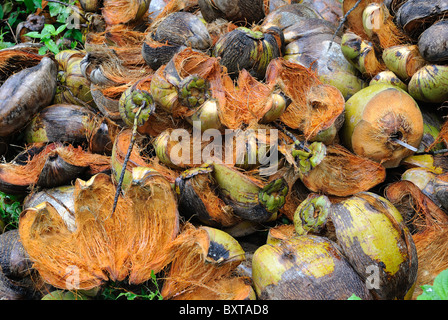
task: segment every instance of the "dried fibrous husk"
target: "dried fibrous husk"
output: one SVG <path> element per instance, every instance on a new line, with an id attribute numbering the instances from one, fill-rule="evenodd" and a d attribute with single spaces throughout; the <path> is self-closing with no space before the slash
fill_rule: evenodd
<path id="1" fill-rule="evenodd" d="M 269 228 L 268 234 L 267 236 L 266 243 L 272 245 L 278 245 L 283 241 L 290 239 L 298 235 L 295 230 L 294 224 L 285 224 Z"/>
<path id="2" fill-rule="evenodd" d="M 206 286 L 200 286 L 190 291 L 186 291 L 172 298 L 172 300 L 256 300 L 256 296 L 251 284 L 250 278 L 238 277 L 225 277 L 211 280 Z"/>
<path id="3" fill-rule="evenodd" d="M 67 289 L 88 289 L 96 287 L 109 280 L 122 282 L 126 279 L 131 284 L 139 284 L 151 278 L 152 272 L 158 273 L 170 262 L 170 246 L 178 232 L 179 225 L 176 201 L 169 182 L 151 169 L 141 167 L 134 169 L 132 183 L 119 198 L 114 213 L 112 210 L 116 188 L 110 176 L 100 173 L 85 181 L 78 179 L 75 184 L 74 194 L 76 230 L 72 232 L 67 229 L 63 220 L 55 208 L 45 201 L 35 207 L 24 210 L 20 217 L 19 230 L 22 241 L 35 267 L 47 282 L 58 288 Z"/>
<path id="4" fill-rule="evenodd" d="M 368 37 L 364 30 L 363 21 L 362 16 L 365 9 L 369 4 L 374 3 L 382 3 L 384 0 L 363 0 L 355 7 L 358 0 L 344 0 L 342 6 L 342 10 L 345 15 L 349 10 L 353 10 L 351 12 L 347 17 L 345 24 L 351 31 L 359 35 L 365 39 L 368 39 Z"/>
<path id="5" fill-rule="evenodd" d="M 221 228 L 224 227 L 230 227 L 238 223 L 241 219 L 234 215 L 232 207 L 228 205 L 221 199 L 216 191 L 217 187 L 210 174 L 212 167 L 197 167 L 199 168 L 189 169 L 183 172 L 176 180 L 175 188 L 178 195 L 179 209 L 181 214 L 188 218 L 192 217 L 197 219 L 204 224 L 213 227 Z"/>
<path id="6" fill-rule="evenodd" d="M 176 54 L 167 65 L 162 66 L 155 72 L 151 81 L 151 88 L 150 92 L 158 106 L 176 118 L 182 118 L 187 119 L 193 115 L 197 109 L 188 107 L 182 103 L 178 92 L 181 81 L 189 76 L 196 76 L 205 80 L 209 86 L 210 98 L 215 100 L 218 104 L 219 108 L 219 116 L 226 106 L 225 93 L 223 85 L 223 79 L 225 76 L 219 63 L 218 59 L 209 56 L 201 52 L 194 51 L 190 48 L 187 48 Z"/>
<path id="7" fill-rule="evenodd" d="M 210 290 L 214 292 L 214 296 L 219 299 L 225 299 L 231 297 L 235 299 L 239 296 L 234 294 L 229 294 L 228 287 L 219 285 L 221 281 L 229 281 L 232 277 L 232 273 L 235 269 L 245 258 L 245 252 L 237 241 L 227 233 L 218 229 L 203 226 L 196 228 L 187 222 L 182 231 L 173 243 L 173 260 L 161 291 L 162 296 L 166 299 L 172 299 L 193 296 L 195 292 L 205 290 Z"/>
<path id="8" fill-rule="evenodd" d="M 404 217 L 408 226 L 413 233 L 412 235 L 417 251 L 419 268 L 418 269 L 416 285 L 413 297 L 414 299 L 422 293 L 421 285 L 426 285 L 432 283 L 437 275 L 442 271 L 448 268 L 448 248 L 446 240 L 448 236 L 448 215 L 442 210 L 413 183 L 409 181 L 400 181 L 388 185 L 385 191 L 386 196 L 397 208 Z"/>
<path id="9" fill-rule="evenodd" d="M 137 23 L 146 15 L 149 7 L 150 1 L 146 0 L 104 0 L 102 10 L 102 14 L 106 22 L 106 24 L 111 26 L 116 24 Z"/>
<path id="10" fill-rule="evenodd" d="M 96 154 L 84 151 L 80 146 L 76 148 L 71 145 L 64 146 L 62 143 L 56 142 L 42 147 L 42 144 L 31 145 L 28 150 L 36 148 L 35 154 L 30 153 L 29 158 L 25 158 L 22 163 L 12 162 L 0 164 L 0 189 L 6 193 L 27 193 L 30 187 L 37 186 L 46 188 L 64 185 L 74 180 L 81 174 L 93 175 L 100 172 L 110 169 L 110 158 L 107 156 Z M 25 149 L 24 153 L 28 152 Z"/>
<path id="11" fill-rule="evenodd" d="M 41 60 L 44 57 L 38 54 L 31 51 L 25 49 L 19 50 L 21 49 L 8 48 L 10 49 L 6 49 L 0 50 L 0 85 L 10 76 L 15 73 L 26 68 L 33 67 L 37 65 Z"/>
<path id="12" fill-rule="evenodd" d="M 370 189 L 384 181 L 386 177 L 386 170 L 382 165 L 364 157 L 355 155 L 340 145 L 335 144 L 327 146 L 327 153 L 321 163 L 307 173 L 303 175 L 301 179 L 307 188 L 315 192 L 338 196 L 347 196 L 355 194 L 362 191 L 366 191 Z"/>
<path id="13" fill-rule="evenodd" d="M 1 234 L 0 237 L 0 296 L 1 300 L 35 300 L 39 299 L 50 289 L 49 285 L 45 283 L 38 273 L 32 268 L 32 264 L 26 251 L 22 245 L 18 230 L 14 229 Z"/>
<path id="14" fill-rule="evenodd" d="M 93 112 L 87 108 L 82 106 L 70 104 L 55 104 L 45 108 L 34 117 L 24 130 L 26 143 L 51 142 L 59 141 L 62 142 L 68 142 L 74 144 L 81 144 L 87 141 L 91 131 L 96 127 L 96 123 L 101 122 L 98 116 Z"/>
<path id="15" fill-rule="evenodd" d="M 366 6 L 362 14 L 362 19 L 364 30 L 367 35 L 373 42 L 379 50 L 398 45 L 403 44 L 408 40 L 405 34 L 397 27 L 393 21 L 393 19 L 384 3 L 378 3 L 374 2 Z"/>
<path id="16" fill-rule="evenodd" d="M 143 136 L 138 134 L 128 161 L 126 167 L 126 172 L 123 181 L 123 186 L 127 186 L 131 183 L 132 175 L 132 170 L 136 167 L 148 167 L 157 171 L 165 177 L 170 183 L 174 183 L 178 173 L 163 165 L 157 157 L 152 158 L 148 155 L 149 151 L 148 145 L 151 143 Z M 120 177 L 126 155 L 130 144 L 132 133 L 132 129 L 125 129 L 118 134 L 114 142 L 111 159 L 112 173 L 116 182 L 118 182 Z"/>
<path id="17" fill-rule="evenodd" d="M 314 73 L 308 69 L 298 64 L 280 59 L 276 59 L 271 62 L 268 68 L 266 80 L 269 83 L 274 83 L 278 84 L 284 93 L 291 99 L 291 103 L 285 111 L 280 117 L 280 120 L 289 127 L 293 129 L 298 129 L 302 131 L 306 139 L 308 140 L 314 137 L 320 132 L 330 127 L 344 111 L 344 98 L 341 93 L 336 87 L 322 83 Z"/>
<path id="18" fill-rule="evenodd" d="M 104 46 L 106 46 L 114 52 L 121 60 L 123 65 L 130 68 L 145 67 L 145 62 L 141 50 L 141 44 L 144 40 L 147 33 L 134 30 L 126 25 L 119 24 L 119 25 L 110 26 L 106 31 L 98 33 L 89 33 L 86 35 L 85 48 L 86 52 L 94 52 L 104 50 Z"/>

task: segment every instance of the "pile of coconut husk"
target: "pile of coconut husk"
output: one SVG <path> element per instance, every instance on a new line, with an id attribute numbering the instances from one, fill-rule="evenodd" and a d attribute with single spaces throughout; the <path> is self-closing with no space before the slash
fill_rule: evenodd
<path id="1" fill-rule="evenodd" d="M 103 299 L 102 292 L 111 285 L 133 292 L 156 283 L 163 299 L 347 299 L 353 294 L 365 299 L 416 299 L 425 285 L 448 267 L 447 128 L 443 106 L 447 99 L 446 50 L 434 42 L 433 32 L 447 36 L 446 7 L 429 10 L 441 1 L 427 1 L 417 10 L 418 1 L 332 0 L 307 1 L 265 0 L 163 0 L 114 0 L 94 1 L 80 0 L 72 10 L 87 19 L 79 26 L 84 34 L 83 45 L 55 54 L 39 55 L 35 46 L 26 42 L 0 52 L 0 193 L 16 197 L 21 209 L 17 228 L 0 234 L 0 299 L 35 299 L 73 291 L 78 298 Z M 368 286 L 370 266 L 382 269 L 377 279 L 388 280 L 388 286 Z M 334 272 L 318 268 L 329 263 L 334 264 Z M 280 262 L 280 266 L 267 264 L 270 260 Z M 19 264 L 27 270 L 15 270 Z"/>

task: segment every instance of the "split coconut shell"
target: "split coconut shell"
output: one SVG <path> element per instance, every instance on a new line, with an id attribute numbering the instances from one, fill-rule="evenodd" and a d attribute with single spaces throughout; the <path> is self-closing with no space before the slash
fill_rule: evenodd
<path id="1" fill-rule="evenodd" d="M 423 135 L 423 117 L 418 105 L 410 95 L 398 87 L 386 84 L 377 84 L 363 89 L 358 92 L 347 101 L 345 107 L 345 121 L 341 130 L 341 137 L 344 145 L 356 154 L 380 163 L 387 168 L 397 167 L 402 159 L 414 153 L 419 146 Z"/>

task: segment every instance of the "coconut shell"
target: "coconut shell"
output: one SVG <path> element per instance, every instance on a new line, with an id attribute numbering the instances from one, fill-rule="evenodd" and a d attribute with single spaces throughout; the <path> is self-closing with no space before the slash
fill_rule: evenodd
<path id="1" fill-rule="evenodd" d="M 254 253 L 252 265 L 252 276 L 255 290 L 259 299 L 272 300 L 347 300 L 353 293 L 364 300 L 371 300 L 371 296 L 362 280 L 345 259 L 343 254 L 334 242 L 322 237 L 306 235 L 284 240 L 275 245 L 267 244 L 260 247 Z"/>
<path id="2" fill-rule="evenodd" d="M 307 140 L 311 139 L 321 131 L 330 127 L 344 110 L 344 99 L 340 91 L 335 87 L 322 83 L 314 73 L 308 69 L 295 63 L 286 61 L 281 59 L 276 59 L 271 62 L 268 68 L 266 79 L 267 83 L 277 83 L 285 94 L 291 99 L 291 103 L 279 119 L 291 129 L 297 129 L 301 130 Z"/>
<path id="3" fill-rule="evenodd" d="M 382 299 L 402 299 L 409 298 L 412 294 L 417 276 L 417 254 L 414 241 L 399 211 L 386 199 L 370 192 L 362 192 L 339 203 L 333 204 L 330 216 L 335 228 L 337 240 L 348 260 L 362 278 L 372 282 L 370 288 L 375 297 Z M 375 279 L 368 277 L 375 271 Z"/>
<path id="4" fill-rule="evenodd" d="M 424 59 L 430 62 L 435 63 L 445 63 L 448 59 L 448 20 L 443 20 L 435 23 L 423 32 L 419 37 L 418 46 L 420 53 Z"/>
<path id="5" fill-rule="evenodd" d="M 43 58 L 38 65 L 23 70 L 11 76 L 0 88 L 0 95 L 2 99 L 0 102 L 0 136 L 7 136 L 23 128 L 32 117 L 41 109 L 49 105 L 54 97 L 56 88 L 57 65 L 55 61 L 50 58 Z"/>
<path id="6" fill-rule="evenodd" d="M 387 168 L 397 167 L 402 159 L 412 154 L 413 151 L 396 143 L 394 139 L 400 140 L 415 148 L 419 147 L 423 134 L 423 118 L 418 105 L 409 94 L 395 86 L 384 84 L 370 86 L 359 91 L 345 103 L 345 121 L 340 133 L 344 145 L 358 155 L 378 162 Z"/>

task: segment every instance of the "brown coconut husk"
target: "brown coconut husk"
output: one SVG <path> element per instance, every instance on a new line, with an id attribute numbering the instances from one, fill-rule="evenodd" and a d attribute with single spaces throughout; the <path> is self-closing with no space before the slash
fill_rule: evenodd
<path id="1" fill-rule="evenodd" d="M 143 9 L 141 4 L 146 0 L 103 0 L 102 15 L 107 25 L 111 26 L 119 24 L 137 24 L 144 20 L 149 14 L 146 9 L 146 12 L 142 14 L 140 11 Z"/>
<path id="2" fill-rule="evenodd" d="M 267 101 L 273 90 L 273 86 L 265 84 L 255 79 L 247 70 L 244 69 L 240 71 L 237 82 L 234 86 L 230 81 L 230 78 L 224 82 L 225 84 L 227 101 L 226 106 L 221 115 L 221 120 L 226 127 L 232 129 L 237 129 L 243 124 L 251 124 L 256 123 L 264 116 L 267 111 Z"/>
<path id="3" fill-rule="evenodd" d="M 251 285 L 251 279 L 242 277 L 222 277 L 224 278 L 214 279 L 210 281 L 207 286 L 195 287 L 194 289 L 186 291 L 172 298 L 172 300 L 255 300 L 255 294 Z"/>
<path id="4" fill-rule="evenodd" d="M 221 227 L 229 227 L 234 225 L 242 219 L 233 214 L 233 211 L 230 206 L 226 205 L 224 201 L 220 198 L 216 192 L 216 187 L 212 183 L 209 176 L 203 175 L 200 174 L 192 178 L 192 186 L 196 193 L 202 201 L 206 209 L 209 216 L 209 221 L 214 225 Z"/>
<path id="5" fill-rule="evenodd" d="M 19 230 L 23 244 L 35 267 L 47 282 L 58 288 L 67 289 L 70 278 L 70 268 L 76 267 L 76 280 L 70 283 L 72 289 L 89 289 L 100 285 L 108 280 L 117 281 L 128 280 L 130 284 L 139 284 L 151 278 L 152 272 L 158 273 L 170 262 L 170 244 L 177 234 L 179 225 L 176 202 L 169 182 L 159 175 L 153 176 L 129 187 L 123 196 L 119 197 L 115 211 L 111 213 L 116 189 L 111 178 L 104 174 L 99 174 L 87 181 L 77 180 L 74 193 L 76 230 L 70 233 L 55 209 L 48 204 L 25 210 L 20 217 Z"/>
<path id="6" fill-rule="evenodd" d="M 39 55 L 37 53 L 25 50 L 10 49 L 8 50 L 0 50 L 0 85 L 11 75 L 20 71 L 26 68 L 33 67 L 39 64 L 43 56 Z"/>
<path id="7" fill-rule="evenodd" d="M 270 62 L 266 75 L 266 83 L 277 84 L 282 90 L 292 101 L 280 118 L 284 124 L 293 129 L 298 129 L 303 132 L 306 140 L 312 139 L 321 131 L 330 127 L 344 110 L 345 101 L 340 91 L 335 87 L 322 83 L 314 72 L 296 63 L 291 62 L 278 58 Z"/>
<path id="8" fill-rule="evenodd" d="M 173 260 L 161 291 L 162 296 L 166 299 L 174 299 L 180 295 L 187 294 L 191 294 L 197 290 L 204 290 L 214 292 L 217 297 L 223 298 L 222 292 L 214 286 L 217 279 L 231 276 L 232 272 L 241 262 L 238 258 L 235 260 L 231 259 L 221 263 L 211 263 L 206 260 L 209 248 L 209 237 L 206 231 L 200 228 L 196 228 L 188 222 L 173 244 Z M 229 292 L 224 292 L 225 296 Z"/>
<path id="9" fill-rule="evenodd" d="M 386 174 L 386 170 L 381 164 L 366 158 L 354 154 L 343 147 L 335 144 L 327 146 L 327 153 L 321 163 L 302 176 L 302 180 L 305 186 L 312 191 L 341 197 L 353 195 L 359 192 L 366 191 L 372 188 L 385 180 Z"/>
<path id="10" fill-rule="evenodd" d="M 359 0 L 343 0 L 342 8 L 344 15 L 350 10 L 352 10 L 346 18 L 345 25 L 353 32 L 360 36 L 364 39 L 368 39 L 368 37 L 364 30 L 362 19 L 362 15 L 365 8 L 371 3 L 382 3 L 384 0 L 362 0 L 354 9 L 356 2 Z"/>
<path id="11" fill-rule="evenodd" d="M 110 169 L 110 157 L 103 155 L 90 153 L 85 151 L 80 147 L 75 147 L 71 145 L 64 146 L 62 143 L 54 142 L 42 148 L 42 144 L 35 144 L 28 146 L 28 150 L 34 147 L 40 147 L 39 152 L 30 158 L 23 164 L 18 164 L 13 162 L 0 164 L 0 185 L 3 190 L 15 193 L 22 193 L 34 186 L 43 184 L 40 179 L 49 177 L 43 177 L 43 172 L 52 177 L 60 183 L 68 183 L 82 173 L 93 175 Z M 60 159 L 60 166 L 53 166 L 54 159 Z M 43 170 L 51 170 L 51 172 L 47 172 Z M 50 187 L 46 184 L 45 187 Z"/>
<path id="12" fill-rule="evenodd" d="M 417 279 L 413 299 L 422 293 L 421 285 L 432 285 L 435 278 L 441 271 L 448 269 L 448 215 L 442 210 L 412 182 L 403 180 L 388 185 L 385 191 L 385 194 L 389 201 L 397 207 L 402 214 L 408 219 L 407 223 L 413 232 L 412 236 L 417 250 L 419 269 L 418 267 Z"/>
<path id="13" fill-rule="evenodd" d="M 111 26 L 104 32 L 98 33 L 88 33 L 86 36 L 86 51 L 91 52 L 101 50 L 101 47 L 107 46 L 110 49 L 119 57 L 123 65 L 130 68 L 141 66 L 147 68 L 141 52 L 141 45 L 146 36 L 145 32 L 136 31 L 123 24 Z"/>
<path id="14" fill-rule="evenodd" d="M 174 183 L 175 180 L 179 173 L 176 171 L 163 165 L 157 157 L 151 157 L 147 152 L 148 146 L 151 142 L 141 135 L 138 135 L 135 143 L 130 155 L 126 168 L 127 171 L 132 172 L 133 168 L 140 167 L 148 167 L 154 169 L 167 179 L 170 183 Z M 122 166 L 128 150 L 132 134 L 132 129 L 125 129 L 119 133 L 115 141 L 114 152 L 113 159 Z"/>

